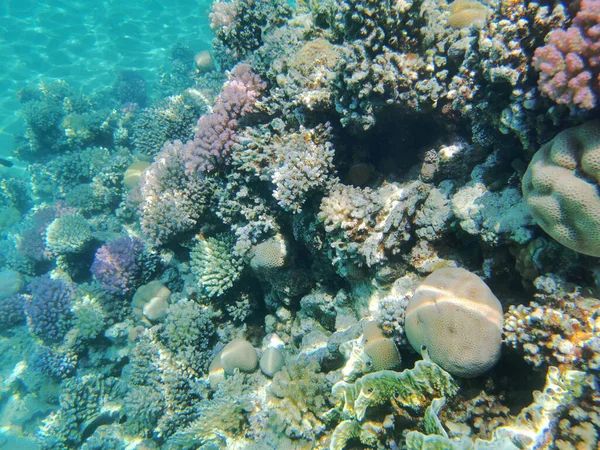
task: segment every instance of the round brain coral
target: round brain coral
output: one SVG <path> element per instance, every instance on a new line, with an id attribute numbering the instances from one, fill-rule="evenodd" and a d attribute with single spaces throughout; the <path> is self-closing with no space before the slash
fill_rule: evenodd
<path id="1" fill-rule="evenodd" d="M 396 346 L 392 340 L 385 337 L 376 322 L 368 322 L 363 329 L 363 335 L 365 340 L 364 351 L 369 356 L 372 369 L 376 371 L 382 370 L 393 369 L 400 366 L 401 362 L 401 358 Z"/>
<path id="2" fill-rule="evenodd" d="M 231 375 L 236 368 L 242 372 L 251 373 L 257 369 L 258 365 L 258 356 L 255 348 L 247 341 L 243 339 L 234 339 L 225 346 L 220 354 L 220 362 L 226 375 Z"/>
<path id="3" fill-rule="evenodd" d="M 534 156 L 523 178 L 522 191 L 532 215 L 543 230 L 563 245 L 580 253 L 600 258 L 600 121 L 592 121 L 580 126 L 564 130 L 543 146 Z"/>
<path id="4" fill-rule="evenodd" d="M 432 361 L 436 363 L 451 374 L 468 378 L 483 374 L 493 367 L 500 357 L 502 338 L 503 315 L 502 306 L 486 284 L 476 275 L 464 269 L 456 268 L 444 268 L 436 271 L 427 277 L 419 286 L 410 300 L 406 311 L 405 330 L 409 342 L 418 353 L 425 346 Z"/>

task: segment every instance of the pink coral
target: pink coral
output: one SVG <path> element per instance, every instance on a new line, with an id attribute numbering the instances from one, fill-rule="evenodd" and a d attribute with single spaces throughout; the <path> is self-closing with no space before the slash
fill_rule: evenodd
<path id="1" fill-rule="evenodd" d="M 236 135 L 238 127 L 238 119 L 246 115 L 252 111 L 259 96 L 266 86 L 257 75 L 252 72 L 248 64 L 238 64 L 232 72 L 231 78 L 224 86 L 212 113 L 203 116 L 199 119 L 194 139 L 187 142 L 184 147 L 182 153 L 185 164 L 186 174 L 190 175 L 196 172 L 203 172 L 212 170 L 219 165 L 223 163 L 236 140 Z"/>
<path id="2" fill-rule="evenodd" d="M 537 49 L 533 59 L 533 65 L 540 73 L 538 84 L 542 92 L 559 104 L 565 104 L 572 108 L 593 109 L 597 104 L 597 95 L 600 91 L 600 0 L 582 0 L 579 11 L 575 17 L 572 26 L 567 29 L 557 29 L 550 32 L 547 37 L 547 44 Z"/>

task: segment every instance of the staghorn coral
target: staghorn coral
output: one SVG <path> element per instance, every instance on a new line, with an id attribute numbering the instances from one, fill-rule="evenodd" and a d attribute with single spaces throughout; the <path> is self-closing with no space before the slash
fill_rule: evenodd
<path id="1" fill-rule="evenodd" d="M 208 298 L 218 297 L 230 289 L 239 278 L 244 267 L 243 262 L 241 258 L 233 254 L 233 237 L 229 234 L 222 233 L 214 237 L 199 237 L 190 252 L 190 268 L 195 277 L 196 282 L 199 292 L 204 296 Z"/>
<path id="2" fill-rule="evenodd" d="M 534 296 L 535 300 L 528 305 L 511 305 L 505 315 L 504 342 L 524 353 L 525 359 L 536 367 L 551 365 L 580 368 L 597 367 L 598 351 L 596 336 L 600 329 L 600 324 L 595 312 L 600 304 L 599 300 L 588 296 L 578 288 L 567 284 L 559 278 L 551 275 L 538 277 L 533 281 L 537 292 Z"/>

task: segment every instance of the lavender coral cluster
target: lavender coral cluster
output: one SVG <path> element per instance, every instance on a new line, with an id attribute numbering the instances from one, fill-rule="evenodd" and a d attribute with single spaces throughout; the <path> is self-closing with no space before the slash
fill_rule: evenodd
<path id="1" fill-rule="evenodd" d="M 597 105 L 600 88 L 600 0 L 582 0 L 579 11 L 574 18 L 571 26 L 566 29 L 556 29 L 547 34 L 547 44 L 536 49 L 532 65 L 540 72 L 539 85 L 542 92 L 559 104 L 567 105 L 572 108 L 591 109 Z"/>
<path id="2" fill-rule="evenodd" d="M 24 305 L 24 310 L 27 318 L 27 322 L 31 333 L 38 337 L 43 341 L 47 343 L 55 343 L 60 341 L 64 336 L 70 327 L 71 323 L 71 303 L 73 295 L 73 289 L 69 284 L 57 279 L 51 279 L 47 274 L 33 279 L 28 287 L 30 295 Z"/>
<path id="3" fill-rule="evenodd" d="M 199 119 L 194 139 L 187 142 L 183 150 L 183 158 L 185 162 L 186 175 L 196 172 L 204 172 L 213 170 L 224 163 L 237 139 L 236 134 L 239 126 L 238 122 L 240 118 L 252 112 L 259 96 L 266 87 L 265 83 L 253 72 L 248 64 L 238 64 L 232 72 L 232 78 L 225 84 L 212 113 L 203 116 Z"/>
<path id="4" fill-rule="evenodd" d="M 103 288 L 108 294 L 126 296 L 132 293 L 151 275 L 154 262 L 153 256 L 145 254 L 145 246 L 141 239 L 133 237 L 124 237 L 107 243 L 98 249 L 91 267 L 91 272 L 100 283 Z"/>

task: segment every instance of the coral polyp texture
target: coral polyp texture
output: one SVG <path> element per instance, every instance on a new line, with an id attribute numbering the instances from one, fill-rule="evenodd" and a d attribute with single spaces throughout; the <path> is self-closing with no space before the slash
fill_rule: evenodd
<path id="1" fill-rule="evenodd" d="M 600 122 L 593 121 L 563 131 L 546 144 L 534 155 L 524 176 L 522 184 L 524 196 L 532 214 L 540 226 L 557 241 L 569 248 L 581 253 L 600 257 L 600 198 L 598 192 L 598 185 L 600 181 Z"/>
<path id="2" fill-rule="evenodd" d="M 405 329 L 408 340 L 416 351 L 421 352 L 426 349 L 432 360 L 454 375 L 465 377 L 474 377 L 482 374 L 491 369 L 499 361 L 503 318 L 501 304 L 484 282 L 476 275 L 464 269 L 456 268 L 439 269 L 427 277 L 418 287 L 407 305 L 405 323 Z"/>
<path id="3" fill-rule="evenodd" d="M 0 154 L 0 448 L 308 450 L 393 449 L 594 449 L 600 444 L 600 404 L 597 393 L 600 364 L 600 165 L 599 78 L 600 0 L 294 0 L 223 0 L 190 2 L 82 2 L 75 8 L 49 8 L 45 2 L 30 2 L 26 15 L 15 3 L 2 16 L 0 52 L 10 77 L 0 110 L 16 98 L 21 106 L 19 128 L 12 106 L 3 117 Z M 34 84 L 12 93 L 12 87 L 29 76 Z M 3 139 L 15 131 L 12 153 Z M 68 66 L 73 80 L 57 79 Z M 94 79 L 83 79 L 86 67 L 93 67 Z M 97 27 L 107 20 L 110 32 Z"/>

